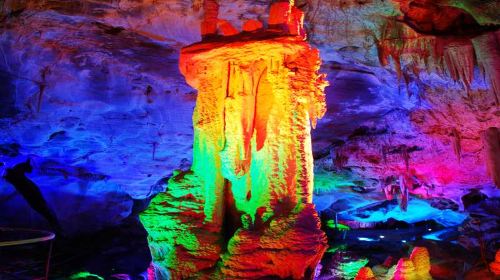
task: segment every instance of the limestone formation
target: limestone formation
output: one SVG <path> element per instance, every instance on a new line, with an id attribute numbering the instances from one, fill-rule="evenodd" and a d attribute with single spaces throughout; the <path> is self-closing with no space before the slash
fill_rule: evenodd
<path id="1" fill-rule="evenodd" d="M 258 30 L 263 28 L 263 23 L 257 20 L 247 20 L 243 25 L 243 31 L 250 32 Z"/>
<path id="2" fill-rule="evenodd" d="M 269 23 L 269 28 L 276 29 L 289 34 L 299 36 L 305 38 L 306 34 L 303 26 L 304 18 L 303 12 L 288 1 L 279 1 L 272 4 L 270 8 Z"/>
<path id="3" fill-rule="evenodd" d="M 217 0 L 204 0 L 203 3 L 204 14 L 202 23 L 201 24 L 201 33 L 202 37 L 207 37 L 212 36 L 217 34 L 218 15 L 219 5 Z"/>
<path id="4" fill-rule="evenodd" d="M 369 267 L 362 267 L 358 272 L 358 273 L 355 278 L 355 280 L 376 280 L 376 278 L 371 268 Z"/>
<path id="5" fill-rule="evenodd" d="M 313 180 L 313 162 L 310 131 L 325 112 L 324 76 L 318 73 L 320 65 L 319 53 L 303 40 L 301 22 L 292 20 L 290 24 L 300 24 L 285 33 L 274 30 L 237 34 L 223 34 L 231 37 L 216 37 L 181 49 L 179 68 L 187 82 L 199 91 L 193 118 L 194 133 L 193 164 L 189 172 L 176 174 L 169 182 L 169 189 L 155 198 L 150 207 L 141 217 L 149 233 L 155 264 L 165 275 L 169 273 L 175 278 L 199 277 L 253 279 L 269 277 L 312 279 L 316 267 L 326 249 L 326 236 L 320 229 L 320 222 L 312 202 Z"/>
<path id="6" fill-rule="evenodd" d="M 412 252 L 410 256 L 410 260 L 413 262 L 416 272 L 416 273 L 421 280 L 427 280 L 427 279 L 431 280 L 432 278 L 430 274 L 431 265 L 429 253 L 426 247 L 415 247 Z"/>
<path id="7" fill-rule="evenodd" d="M 413 262 L 409 259 L 405 258 L 401 258 L 398 262 L 392 280 L 414 280 L 418 279 L 416 273 L 415 267 Z"/>

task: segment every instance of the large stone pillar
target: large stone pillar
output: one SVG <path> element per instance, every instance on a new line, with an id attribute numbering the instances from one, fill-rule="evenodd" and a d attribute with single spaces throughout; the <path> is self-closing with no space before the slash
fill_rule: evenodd
<path id="1" fill-rule="evenodd" d="M 241 215 L 246 215 L 254 222 L 261 217 L 265 221 L 274 215 L 284 215 L 296 207 L 312 201 L 313 175 L 313 164 L 310 133 L 311 126 L 325 111 L 323 90 L 325 83 L 322 75 L 317 74 L 320 64 L 318 52 L 310 47 L 307 43 L 294 37 L 280 37 L 271 39 L 239 41 L 224 44 L 216 43 L 201 43 L 182 49 L 180 67 L 188 83 L 199 91 L 193 119 L 195 132 L 193 165 L 192 170 L 205 181 L 206 220 L 217 222 L 223 216 L 215 209 L 223 203 L 223 192 L 225 184 L 229 184 L 236 208 Z"/>
<path id="2" fill-rule="evenodd" d="M 326 248 L 326 236 L 320 229 L 319 219 L 312 203 L 313 183 L 313 163 L 310 130 L 325 113 L 324 75 L 318 73 L 320 62 L 319 53 L 308 44 L 300 32 L 273 29 L 240 34 L 227 37 L 213 37 L 182 49 L 179 66 L 188 83 L 199 91 L 193 118 L 194 135 L 192 171 L 177 174 L 169 182 L 167 191 L 158 195 L 141 218 L 150 235 L 150 241 L 156 266 L 167 269 L 175 278 L 210 276 L 216 279 L 255 279 L 265 277 L 304 279 L 313 278 L 314 270 Z"/>

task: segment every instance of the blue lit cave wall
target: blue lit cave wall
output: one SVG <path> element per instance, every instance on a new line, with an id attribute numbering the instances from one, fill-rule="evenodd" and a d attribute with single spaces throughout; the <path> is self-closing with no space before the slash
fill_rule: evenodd
<path id="1" fill-rule="evenodd" d="M 168 44 L 160 44 L 136 33 L 102 24 L 90 18 L 63 14 L 53 11 L 26 12 L 29 21 L 22 16 L 10 19 L 2 34 L 1 45 L 3 56 L 1 74 L 2 80 L 1 159 L 2 171 L 30 158 L 34 170 L 28 177 L 37 184 L 68 232 L 94 231 L 106 226 L 117 224 L 132 212 L 133 199 L 141 199 L 159 192 L 157 182 L 179 167 L 189 166 L 192 137 L 191 116 L 196 93 L 185 84 L 177 68 L 178 51 Z M 30 210 L 12 186 L 2 179 L 0 189 L 5 207 L 0 220 L 3 224 L 23 226 L 42 226 L 43 222 L 37 214 Z"/>

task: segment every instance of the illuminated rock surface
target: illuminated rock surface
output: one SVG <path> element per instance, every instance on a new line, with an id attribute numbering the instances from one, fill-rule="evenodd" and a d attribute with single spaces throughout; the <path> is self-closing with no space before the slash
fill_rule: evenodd
<path id="1" fill-rule="evenodd" d="M 361 268 L 356 276 L 355 280 L 374 280 L 376 279 L 374 274 L 371 268 L 367 267 L 362 267 L 364 268 Z"/>
<path id="2" fill-rule="evenodd" d="M 441 271 L 445 278 L 487 279 L 489 272 L 483 273 L 498 249 L 500 212 L 498 162 L 499 97 L 498 13 L 500 2 L 496 0 L 347 0 L 343 1 L 295 0 L 295 7 L 284 1 L 272 9 L 269 1 L 239 0 L 217 1 L 187 0 L 118 0 L 108 1 L 86 0 L 6 0 L 0 6 L 0 173 L 29 157 L 34 160 L 33 173 L 27 175 L 37 185 L 70 235 L 96 234 L 110 227 L 120 227 L 144 208 L 150 199 L 167 188 L 167 180 L 175 169 L 189 170 L 194 140 L 192 115 L 197 93 L 186 81 L 178 68 L 180 49 L 202 39 L 202 20 L 206 14 L 216 36 L 272 30 L 283 35 L 299 29 L 302 16 L 308 33 L 307 42 L 320 51 L 322 73 L 326 73 L 330 86 L 325 89 L 327 112 L 311 133 L 315 168 L 313 201 L 325 222 L 337 217 L 348 221 L 353 233 L 360 227 L 414 226 L 430 221 L 433 231 L 425 236 L 451 253 L 438 255 L 429 247 L 433 260 L 433 271 Z M 30 207 L 10 183 L 0 178 L 0 226 L 50 228 L 45 220 Z M 370 262 L 381 263 L 390 254 L 397 260 L 409 253 L 388 252 L 401 247 L 402 241 L 371 252 L 366 244 L 384 244 L 380 237 L 361 235 L 366 241 L 353 240 L 364 247 L 358 258 L 369 257 Z M 207 265 L 226 251 L 227 236 L 218 243 L 216 235 L 205 238 L 215 246 L 202 252 L 205 260 L 185 266 L 188 272 Z M 327 253 L 319 278 L 331 280 L 334 268 Z M 197 229 L 206 216 L 193 218 L 181 216 L 176 220 L 191 220 L 185 226 Z M 355 273 L 341 273 L 353 278 L 361 263 L 345 265 L 341 262 L 340 270 L 347 268 Z M 188 264 L 195 246 L 186 245 L 189 249 L 178 255 Z M 451 240 L 468 251 L 454 252 L 448 244 Z M 188 206 L 204 213 L 205 200 Z M 402 203 L 401 186 L 408 190 L 408 203 Z M 113 273 L 89 269 L 93 273 L 109 278 Z M 470 274 L 462 268 L 477 267 L 481 274 Z M 109 270 L 125 266 L 115 266 L 94 258 Z M 477 265 L 481 248 L 485 250 L 486 260 Z M 148 255 L 146 246 L 128 249 Z M 184 189 L 171 181 L 169 189 Z M 233 220 L 231 233 L 240 219 Z M 174 211 L 176 205 L 161 211 Z M 193 175 L 193 182 L 203 179 Z"/>
<path id="3" fill-rule="evenodd" d="M 500 250 L 499 250 L 496 252 L 495 259 L 491 264 L 490 262 L 490 268 L 491 272 L 492 272 L 497 276 L 499 276 L 500 274 Z"/>
<path id="4" fill-rule="evenodd" d="M 141 217 L 150 234 L 151 246 L 156 266 L 170 270 L 174 278 L 216 274 L 220 273 L 228 278 L 255 279 L 265 277 L 311 279 L 326 247 L 326 236 L 320 229 L 320 221 L 312 204 L 313 178 L 313 163 L 310 130 L 326 111 L 323 89 L 327 84 L 318 72 L 320 65 L 319 52 L 308 45 L 296 31 L 290 31 L 291 36 L 283 36 L 283 29 L 277 33 L 265 32 L 199 43 L 182 48 L 179 67 L 189 84 L 199 91 L 193 118 L 194 130 L 193 165 L 191 171 L 173 177 L 166 192 L 155 197 L 150 208 Z"/>
<path id="5" fill-rule="evenodd" d="M 398 261 L 392 280 L 413 280 L 417 279 L 417 277 L 414 264 L 410 259 L 403 258 Z"/>
<path id="6" fill-rule="evenodd" d="M 430 258 L 428 250 L 424 247 L 415 247 L 412 252 L 410 256 L 410 260 L 412 261 L 415 267 L 416 273 L 420 279 L 424 280 L 425 279 L 432 279 L 430 272 L 431 267 Z"/>

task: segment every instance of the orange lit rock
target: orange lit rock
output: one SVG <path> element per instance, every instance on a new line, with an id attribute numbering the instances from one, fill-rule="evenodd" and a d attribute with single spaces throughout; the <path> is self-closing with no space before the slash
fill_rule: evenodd
<path id="1" fill-rule="evenodd" d="M 265 39 L 236 38 L 231 42 L 213 42 L 199 43 L 182 49 L 180 59 L 180 69 L 189 84 L 198 90 L 197 103 L 193 118 L 195 128 L 193 171 L 200 179 L 203 186 L 205 222 L 218 226 L 230 224 L 224 228 L 232 234 L 227 247 L 229 251 L 222 257 L 222 271 L 227 277 L 256 278 L 272 275 L 284 278 L 291 277 L 295 279 L 310 278 L 326 248 L 326 238 L 320 227 L 318 216 L 312 204 L 313 170 L 310 130 L 325 112 L 325 99 L 323 90 L 326 85 L 324 75 L 318 74 L 320 63 L 318 51 L 312 48 L 299 37 L 284 36 Z"/>
<path id="2" fill-rule="evenodd" d="M 431 266 L 429 253 L 426 247 L 415 247 L 412 252 L 410 256 L 410 258 L 414 265 L 416 272 L 419 278 L 423 280 L 428 279 L 432 279 L 430 272 Z"/>
<path id="3" fill-rule="evenodd" d="M 201 24 L 201 33 L 202 37 L 205 37 L 217 34 L 218 14 L 219 7 L 218 2 L 217 0 L 204 0 L 203 4 L 204 12 L 203 20 Z"/>
<path id="4" fill-rule="evenodd" d="M 489 265 L 490 267 L 491 272 L 495 274 L 495 276 L 500 276 L 500 250 L 497 250 L 495 258 L 495 260 Z"/>
<path id="5" fill-rule="evenodd" d="M 150 207 L 141 217 L 149 233 L 154 262 L 157 267 L 170 271 L 174 278 L 247 279 L 273 278 L 312 279 L 315 269 L 327 247 L 327 238 L 320 228 L 320 221 L 312 203 L 313 183 L 313 161 L 310 130 L 327 110 L 323 91 L 327 83 L 324 75 L 318 73 L 321 63 L 318 50 L 314 49 L 300 36 L 265 31 L 239 34 L 227 22 L 219 20 L 218 32 L 231 37 L 217 37 L 183 48 L 179 60 L 179 67 L 188 84 L 199 90 L 193 117 L 194 136 L 193 151 L 193 163 L 191 171 L 177 174 L 170 180 L 167 192 L 156 196 Z M 221 248 L 227 248 L 221 257 Z"/>
<path id="6" fill-rule="evenodd" d="M 304 17 L 304 13 L 298 8 L 293 5 L 293 1 L 285 2 L 276 2 L 271 5 L 270 9 L 270 13 L 268 22 L 270 29 L 276 29 L 288 34 L 299 36 L 305 38 L 306 34 L 303 27 Z"/>
<path id="7" fill-rule="evenodd" d="M 282 1 L 284 2 L 276 2 L 272 4 L 270 8 L 270 12 L 268 22 L 269 25 L 284 25 L 288 24 L 289 20 L 289 17 L 291 13 L 291 9 L 292 5 L 288 2 L 286 1 Z"/>
<path id="8" fill-rule="evenodd" d="M 263 24 L 259 20 L 255 20 L 251 19 L 246 21 L 245 22 L 243 25 L 243 31 L 250 32 L 258 30 L 263 28 Z"/>
<path id="9" fill-rule="evenodd" d="M 483 34 L 472 39 L 473 44 L 478 63 L 484 75 L 491 85 L 491 90 L 495 97 L 496 106 L 500 106 L 500 50 L 498 46 L 500 39 L 500 31 L 496 31 Z"/>
<path id="10" fill-rule="evenodd" d="M 248 214 L 253 222 L 260 218 L 265 222 L 274 216 L 287 214 L 298 205 L 312 202 L 313 174 L 310 129 L 325 112 L 325 101 L 323 90 L 326 84 L 323 75 L 318 74 L 320 63 L 318 52 L 298 37 L 281 37 L 272 39 L 229 43 L 201 43 L 183 49 L 180 58 L 180 68 L 188 83 L 199 90 L 197 105 L 194 113 L 195 135 L 193 171 L 205 178 L 206 190 L 206 219 L 220 224 L 222 212 L 217 211 L 218 205 L 223 205 L 223 191 L 227 181 L 233 193 L 236 208 L 243 215 Z M 263 206 L 263 214 L 256 211 Z"/>
<path id="11" fill-rule="evenodd" d="M 358 272 L 355 278 L 355 280 L 376 280 L 376 278 L 373 272 L 370 267 L 362 267 Z"/>
<path id="12" fill-rule="evenodd" d="M 298 213 L 293 213 L 289 215 L 275 218 L 266 225 L 262 231 L 239 229 L 230 240 L 228 246 L 228 252 L 222 256 L 222 271 L 227 279 L 263 279 L 270 276 L 274 279 L 313 279 L 315 269 L 326 249 L 326 237 L 320 229 L 320 221 L 312 204 L 308 204 Z"/>
<path id="13" fill-rule="evenodd" d="M 226 20 L 219 19 L 218 22 L 218 30 L 221 35 L 226 36 L 230 36 L 235 35 L 239 33 L 237 29 L 235 28 Z"/>
<path id="14" fill-rule="evenodd" d="M 418 276 L 417 276 L 413 262 L 409 259 L 405 258 L 401 258 L 398 262 L 396 266 L 396 269 L 393 276 L 392 280 L 416 280 Z"/>

